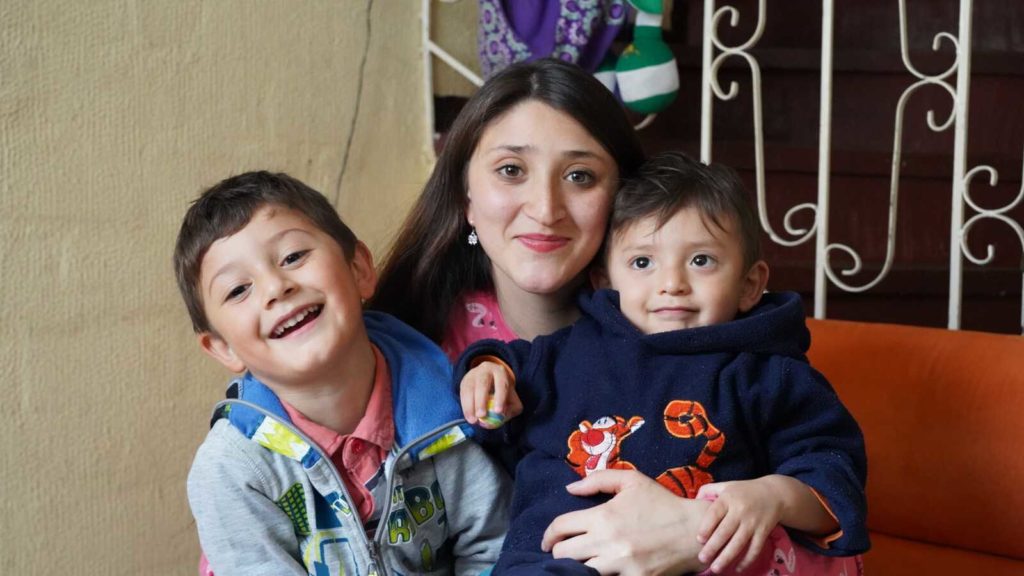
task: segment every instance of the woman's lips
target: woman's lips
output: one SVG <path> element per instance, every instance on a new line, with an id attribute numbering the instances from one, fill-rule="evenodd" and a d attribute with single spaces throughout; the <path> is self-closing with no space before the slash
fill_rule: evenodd
<path id="1" fill-rule="evenodd" d="M 569 238 L 560 236 L 537 234 L 525 234 L 517 236 L 517 239 L 527 248 L 533 251 L 541 253 L 551 252 L 559 249 L 569 243 Z"/>

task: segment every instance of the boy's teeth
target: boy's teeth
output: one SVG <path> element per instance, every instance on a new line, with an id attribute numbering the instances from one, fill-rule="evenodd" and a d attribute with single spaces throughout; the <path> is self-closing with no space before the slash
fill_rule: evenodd
<path id="1" fill-rule="evenodd" d="M 302 321 L 308 315 L 318 307 L 312 306 L 303 310 L 281 325 L 274 331 L 274 336 L 280 336 L 287 330 Z"/>

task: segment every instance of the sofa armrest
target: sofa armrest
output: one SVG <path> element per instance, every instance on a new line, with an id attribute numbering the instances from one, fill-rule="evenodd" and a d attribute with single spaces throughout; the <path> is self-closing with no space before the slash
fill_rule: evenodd
<path id="1" fill-rule="evenodd" d="M 864 430 L 868 459 L 869 529 L 893 536 L 1024 560 L 1024 539 L 1020 528 L 1024 513 L 1024 337 L 834 320 L 809 320 L 812 342 L 809 354 L 812 364 L 828 378 Z"/>

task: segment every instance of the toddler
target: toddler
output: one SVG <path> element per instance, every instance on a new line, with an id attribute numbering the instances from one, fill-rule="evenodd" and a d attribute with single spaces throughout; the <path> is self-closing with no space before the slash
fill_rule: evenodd
<path id="1" fill-rule="evenodd" d="M 866 461 L 861 430 L 824 378 L 807 364 L 808 333 L 799 296 L 793 293 L 765 294 L 769 266 L 760 258 L 756 217 L 737 176 L 721 166 L 706 166 L 680 153 L 667 153 L 650 159 L 636 179 L 627 182 L 616 196 L 602 264 L 591 272 L 598 291 L 580 297 L 582 316 L 573 326 L 532 341 L 483 341 L 468 348 L 455 369 L 468 421 L 492 428 L 505 415 L 525 414 L 492 434 L 518 451 L 510 529 L 496 572 L 593 572 L 590 568 L 542 552 L 542 533 L 556 516 L 597 502 L 567 495 L 565 485 L 604 468 L 639 470 L 679 496 L 714 500 L 702 518 L 697 537 L 703 545 L 698 560 L 715 572 L 753 568 L 820 574 L 859 572 L 859 559 L 847 558 L 868 550 L 864 489 Z M 794 550 L 780 524 L 806 549 Z"/>

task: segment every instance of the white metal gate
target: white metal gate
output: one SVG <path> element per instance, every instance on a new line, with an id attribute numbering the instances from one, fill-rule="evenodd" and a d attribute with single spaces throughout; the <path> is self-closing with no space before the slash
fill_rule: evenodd
<path id="1" fill-rule="evenodd" d="M 993 166 L 967 166 L 968 112 L 970 92 L 973 0 L 959 0 L 959 26 L 955 34 L 941 30 L 933 36 L 932 49 L 937 51 L 946 42 L 955 49 L 955 59 L 947 69 L 933 76 L 920 72 L 911 61 L 908 45 L 906 0 L 897 0 L 901 56 L 905 70 L 917 80 L 903 92 L 896 105 L 889 193 L 885 262 L 873 279 L 855 285 L 846 279 L 862 271 L 862 258 L 852 246 L 830 240 L 828 227 L 833 85 L 834 0 L 822 0 L 822 26 L 817 201 L 795 205 L 784 214 L 782 235 L 769 222 L 766 198 L 761 68 L 751 51 L 761 39 L 768 14 L 767 0 L 757 0 L 756 26 L 748 39 L 731 46 L 719 39 L 722 26 L 737 27 L 741 16 L 739 9 L 729 5 L 718 6 L 716 0 L 704 0 L 703 15 L 700 154 L 702 162 L 712 161 L 712 122 L 715 100 L 732 100 L 741 94 L 737 83 L 731 82 L 727 91 L 719 84 L 718 73 L 724 61 L 736 57 L 747 64 L 751 77 L 756 198 L 761 225 L 773 241 L 784 246 L 794 246 L 815 240 L 814 316 L 820 319 L 826 317 L 828 282 L 846 292 L 864 292 L 873 288 L 889 274 L 894 260 L 904 115 L 907 100 L 925 86 L 938 86 L 952 98 L 952 111 L 946 119 L 937 119 L 933 110 L 927 113 L 927 126 L 936 133 L 954 129 L 953 167 L 951 177 L 951 210 L 949 270 L 948 328 L 959 329 L 961 322 L 963 259 L 982 266 L 992 263 L 996 246 L 988 245 L 982 257 L 972 252 L 967 241 L 971 229 L 985 220 L 1008 226 L 1016 235 L 1020 246 L 999 248 L 1019 250 L 1024 262 L 1024 228 L 1008 213 L 1024 201 L 1024 159 L 1022 163 L 1021 189 L 1006 205 L 996 208 L 985 208 L 971 198 L 971 184 L 975 177 L 986 172 L 989 186 L 995 186 L 999 177 Z M 430 39 L 430 0 L 422 0 L 424 60 L 427 87 L 425 112 L 433 139 L 432 56 L 438 57 L 479 87 L 481 79 Z M 804 229 L 792 224 L 796 213 L 813 213 L 813 226 Z M 835 271 L 831 257 L 838 251 L 853 261 L 849 267 Z M 1022 300 L 1020 322 L 1024 331 L 1024 304 Z M 1022 270 L 1022 291 L 1024 295 L 1024 274 Z"/>

